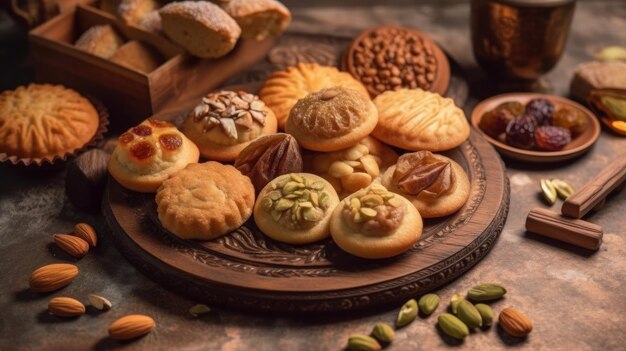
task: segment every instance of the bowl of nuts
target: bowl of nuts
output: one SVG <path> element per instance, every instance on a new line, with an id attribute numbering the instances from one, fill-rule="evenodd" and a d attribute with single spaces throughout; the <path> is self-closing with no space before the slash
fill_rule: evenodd
<path id="1" fill-rule="evenodd" d="M 471 123 L 496 149 L 499 153 L 510 158 L 530 162 L 552 162 L 561 161 L 577 157 L 590 149 L 598 138 L 601 130 L 598 120 L 591 111 L 579 104 L 566 98 L 550 95 L 531 93 L 508 93 L 491 97 L 479 103 L 471 113 Z"/>

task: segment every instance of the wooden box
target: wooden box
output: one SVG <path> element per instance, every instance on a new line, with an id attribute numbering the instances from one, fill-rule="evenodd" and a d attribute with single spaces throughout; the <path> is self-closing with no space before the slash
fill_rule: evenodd
<path id="1" fill-rule="evenodd" d="M 218 86 L 230 77 L 242 71 L 266 55 L 275 40 L 269 39 L 263 41 L 249 40 L 240 40 L 234 50 L 224 57 L 217 59 L 201 59 L 193 57 L 164 37 L 144 30 L 138 27 L 126 25 L 110 14 L 88 4 L 78 6 L 74 9 L 58 16 L 32 30 L 29 35 L 37 82 L 58 83 L 95 97 L 103 102 L 109 110 L 113 129 L 122 130 L 174 105 L 179 101 L 198 98 Z M 73 44 L 80 35 L 92 26 L 110 23 L 126 41 L 137 40 L 149 45 L 161 53 L 165 61 L 153 71 L 147 74 L 119 65 L 111 61 L 77 49 Z"/>

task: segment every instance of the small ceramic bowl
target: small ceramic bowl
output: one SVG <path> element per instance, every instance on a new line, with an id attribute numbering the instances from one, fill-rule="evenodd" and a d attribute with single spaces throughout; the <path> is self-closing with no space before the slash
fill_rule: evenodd
<path id="1" fill-rule="evenodd" d="M 488 142 L 494 146 L 499 153 L 510 158 L 523 161 L 540 163 L 555 162 L 567 160 L 578 156 L 588 151 L 598 139 L 601 128 L 599 121 L 591 111 L 579 104 L 566 98 L 557 96 L 532 93 L 508 93 L 491 97 L 480 102 L 473 110 L 471 116 L 471 124 Z M 511 146 L 498 139 L 495 139 L 484 133 L 478 126 L 483 114 L 493 109 L 502 103 L 510 101 L 517 101 L 525 105 L 529 101 L 536 98 L 543 98 L 552 102 L 555 107 L 555 111 L 562 107 L 567 107 L 579 110 L 586 116 L 589 122 L 587 127 L 584 132 L 576 137 L 560 151 L 551 151 L 531 150 L 523 149 Z"/>

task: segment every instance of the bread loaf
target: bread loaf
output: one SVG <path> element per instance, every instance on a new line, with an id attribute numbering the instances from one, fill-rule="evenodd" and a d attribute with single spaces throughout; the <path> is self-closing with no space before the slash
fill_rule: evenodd
<path id="1" fill-rule="evenodd" d="M 281 3 L 275 0 L 232 0 L 222 5 L 222 7 L 238 24 L 241 28 L 241 37 L 262 40 L 268 37 L 275 36 L 284 31 L 288 25 L 291 19 L 290 11 Z"/>
<path id="2" fill-rule="evenodd" d="M 110 58 L 123 43 L 123 40 L 110 25 L 98 25 L 90 28 L 81 35 L 76 42 L 75 45 L 78 49 L 85 51 L 104 58 Z"/>

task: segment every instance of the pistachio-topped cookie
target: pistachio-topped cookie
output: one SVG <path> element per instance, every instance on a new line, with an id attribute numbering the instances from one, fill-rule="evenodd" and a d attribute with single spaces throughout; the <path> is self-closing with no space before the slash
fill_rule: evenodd
<path id="1" fill-rule="evenodd" d="M 459 210 L 466 202 L 469 196 L 470 185 L 468 177 L 462 167 L 454 161 L 444 156 L 425 151 L 403 154 L 394 166 L 390 167 L 384 174 L 381 181 L 384 186 L 408 199 L 418 210 L 423 218 L 431 218 L 449 215 Z"/>
<path id="2" fill-rule="evenodd" d="M 254 216 L 255 222 L 261 231 L 273 239 L 290 244 L 305 244 L 321 240 L 329 236 L 329 223 L 331 214 L 335 206 L 339 203 L 339 199 L 333 187 L 322 178 L 312 174 L 304 173 L 292 173 L 280 176 L 266 185 L 258 196 L 254 209 Z"/>
<path id="3" fill-rule="evenodd" d="M 423 227 L 422 218 L 414 206 L 405 198 L 389 191 L 383 185 L 373 183 L 370 187 L 360 190 L 342 201 L 333 212 L 330 223 L 331 235 L 339 247 L 353 255 L 365 258 L 385 258 L 397 255 L 407 250 L 420 238 Z"/>
<path id="4" fill-rule="evenodd" d="M 201 155 L 207 159 L 223 161 L 233 161 L 246 146 L 253 140 L 262 135 L 274 134 L 277 129 L 277 123 L 273 112 L 255 95 L 241 91 L 237 92 L 231 91 L 220 91 L 207 94 L 202 100 L 190 113 L 183 125 L 182 132 L 199 147 Z"/>

